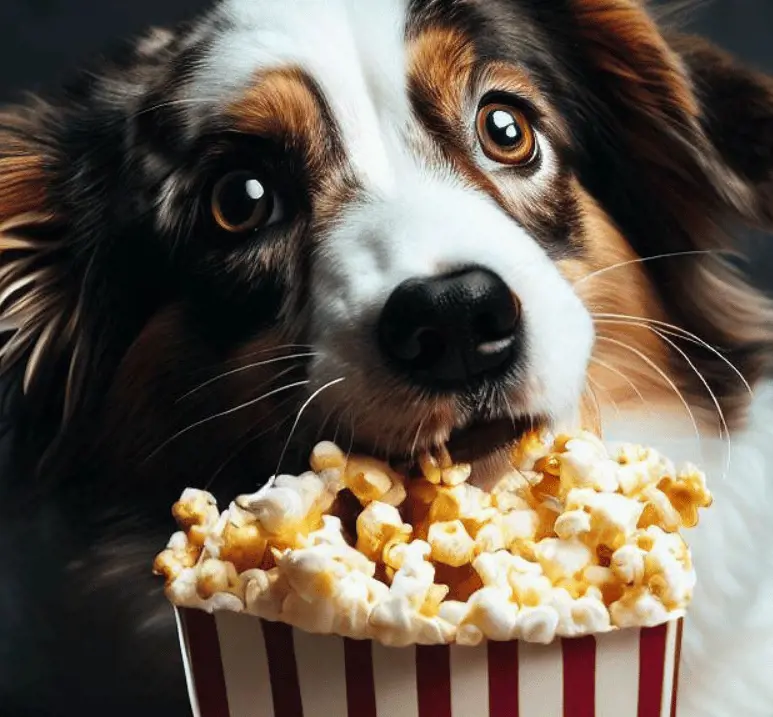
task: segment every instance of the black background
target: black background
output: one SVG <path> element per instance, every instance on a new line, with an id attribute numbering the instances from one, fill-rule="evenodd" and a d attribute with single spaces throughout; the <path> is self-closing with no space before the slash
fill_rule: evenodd
<path id="1" fill-rule="evenodd" d="M 188 18 L 210 3 L 206 0 L 0 0 L 0 103 L 12 100 L 25 90 L 43 90 L 63 77 L 81 61 L 109 47 L 111 43 L 133 34 L 152 24 L 161 25 Z M 698 3 L 686 15 L 688 28 L 706 35 L 749 63 L 773 73 L 773 0 L 715 0 Z M 753 237 L 750 244 L 751 270 L 760 282 L 773 290 L 773 240 L 768 237 Z"/>

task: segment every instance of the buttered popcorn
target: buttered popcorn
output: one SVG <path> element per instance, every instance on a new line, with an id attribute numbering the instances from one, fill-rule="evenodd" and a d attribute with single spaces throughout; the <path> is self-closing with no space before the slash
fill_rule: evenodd
<path id="1" fill-rule="evenodd" d="M 154 571 L 165 577 L 167 597 L 178 606 L 245 612 L 312 632 L 376 640 L 388 645 L 443 644 L 478 645 L 485 640 L 522 640 L 547 644 L 558 637 L 574 637 L 628 627 L 648 627 L 681 616 L 691 600 L 695 579 L 689 551 L 678 530 L 696 525 L 699 510 L 712 504 L 704 475 L 691 464 L 680 470 L 654 450 L 628 444 L 612 454 L 596 436 L 582 432 L 556 437 L 532 432 L 511 452 L 512 469 L 486 492 L 471 483 L 471 466 L 454 464 L 446 451 L 419 458 L 420 478 L 407 478 L 382 461 L 362 456 L 347 457 L 336 445 L 324 442 L 313 448 L 310 472 L 299 476 L 278 476 L 253 495 L 241 496 L 220 514 L 210 493 L 188 489 L 172 510 L 180 529 L 155 561 Z M 345 505 L 347 515 L 335 515 Z"/>

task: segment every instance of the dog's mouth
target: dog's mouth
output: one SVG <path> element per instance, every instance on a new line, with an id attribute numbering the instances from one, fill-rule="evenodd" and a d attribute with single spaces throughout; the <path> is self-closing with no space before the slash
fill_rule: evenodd
<path id="1" fill-rule="evenodd" d="M 545 423 L 544 420 L 529 416 L 510 418 L 502 418 L 489 421 L 474 422 L 463 428 L 453 430 L 447 444 L 447 448 L 452 459 L 458 463 L 475 463 L 503 450 L 512 445 L 530 431 L 538 428 Z"/>
<path id="2" fill-rule="evenodd" d="M 435 453 L 444 448 L 454 463 L 465 463 L 478 464 L 500 455 L 528 433 L 542 428 L 548 424 L 547 419 L 535 416 L 520 416 L 512 418 L 500 418 L 489 420 L 474 420 L 462 427 L 453 429 L 447 441 L 442 445 L 431 445 L 421 449 L 402 452 L 392 452 L 388 455 L 378 455 L 383 459 L 388 460 L 393 466 L 410 471 L 417 468 L 417 458 L 423 452 Z M 373 453 L 371 447 L 355 443 L 352 449 L 365 454 Z M 416 442 L 421 446 L 421 440 Z"/>

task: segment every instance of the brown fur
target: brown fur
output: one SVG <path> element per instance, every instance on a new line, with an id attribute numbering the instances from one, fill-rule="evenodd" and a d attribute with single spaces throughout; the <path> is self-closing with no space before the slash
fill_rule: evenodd
<path id="1" fill-rule="evenodd" d="M 331 159 L 331 153 L 340 156 L 341 151 L 334 126 L 327 122 L 317 97 L 310 86 L 310 81 L 304 73 L 296 68 L 286 68 L 264 73 L 258 77 L 250 90 L 226 112 L 231 119 L 237 131 L 272 139 L 282 146 L 300 147 L 312 173 L 317 174 L 322 173 L 326 162 Z"/>
<path id="2" fill-rule="evenodd" d="M 660 326 L 651 324 L 655 331 L 644 326 L 649 320 L 667 321 L 667 316 L 647 273 L 626 240 L 608 216 L 582 188 L 576 187 L 580 206 L 585 252 L 578 257 L 562 261 L 559 265 L 564 275 L 572 284 L 593 316 L 598 336 L 588 374 L 591 387 L 600 390 L 600 401 L 640 408 L 642 394 L 652 403 L 675 399 L 672 388 L 657 368 L 667 373 L 669 350 L 656 332 Z M 635 323 L 621 317 L 634 317 L 639 323 Z"/>
<path id="3" fill-rule="evenodd" d="M 750 77 L 734 63 L 730 66 L 722 53 L 703 45 L 703 52 L 689 51 L 690 44 L 674 38 L 669 45 L 640 2 L 633 0 L 574 0 L 576 19 L 594 64 L 604 83 L 603 94 L 617 111 L 626 151 L 639 167 L 641 187 L 659 202 L 648 211 L 659 213 L 661 231 L 670 234 L 667 253 L 718 251 L 730 246 L 725 231 L 727 217 L 741 208 L 742 219 L 756 221 L 761 213 L 752 209 L 764 196 L 764 186 L 755 188 L 746 178 L 732 177 L 726 166 L 716 135 L 706 131 L 716 103 L 705 104 L 705 95 L 694 81 L 703 72 L 702 83 L 715 83 L 717 64 L 728 77 Z M 768 368 L 767 352 L 758 350 L 773 341 L 773 305 L 738 275 L 719 254 L 706 254 L 651 262 L 644 267 L 651 280 L 654 300 L 669 311 L 663 319 L 679 326 L 715 347 L 753 383 Z M 730 423 L 741 421 L 747 399 L 740 380 L 715 353 L 677 340 L 714 392 Z M 715 405 L 704 385 L 679 352 L 671 348 L 666 370 L 694 404 L 716 417 Z M 769 80 L 755 76 L 754 88 L 770 87 Z M 735 103 L 750 90 L 736 86 L 733 96 Z M 734 124 L 729 114 L 723 114 L 719 126 L 729 128 Z M 772 162 L 761 156 L 762 164 L 770 168 Z M 738 199 L 721 197 L 729 191 Z M 763 101 L 756 112 L 762 113 Z"/>

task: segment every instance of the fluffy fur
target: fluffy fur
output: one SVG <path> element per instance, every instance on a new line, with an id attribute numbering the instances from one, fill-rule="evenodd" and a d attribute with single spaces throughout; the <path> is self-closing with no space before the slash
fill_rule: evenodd
<path id="1" fill-rule="evenodd" d="M 713 477 L 718 504 L 693 539 L 701 583 L 687 637 L 681 713 L 690 717 L 769 717 L 773 696 L 768 679 L 773 631 L 769 553 L 771 494 L 766 473 L 773 399 L 763 380 L 773 344 L 770 301 L 748 284 L 728 255 L 738 223 L 769 229 L 773 215 L 773 83 L 700 40 L 662 29 L 637 0 L 380 0 L 364 4 L 353 0 L 222 0 L 205 17 L 173 31 L 153 33 L 87 71 L 54 96 L 11 108 L 0 116 L 0 312 L 12 328 L 2 349 L 11 425 L 0 532 L 10 563 L 0 595 L 0 700 L 16 714 L 59 714 L 62 701 L 79 714 L 183 714 L 186 700 L 172 618 L 148 566 L 170 531 L 169 507 L 186 485 L 207 486 L 224 501 L 280 470 L 298 470 L 311 440 L 325 436 L 399 461 L 450 438 L 453 446 L 485 448 L 475 460 L 474 479 L 484 482 L 502 461 L 501 427 L 513 425 L 507 441 L 531 423 L 598 422 L 609 438 L 635 438 L 693 460 L 702 456 Z M 453 391 L 418 388 L 383 358 L 374 335 L 381 308 L 402 280 L 451 272 L 472 264 L 499 273 L 521 305 L 522 348 L 506 372 Z M 266 226 L 242 237 L 224 232 L 213 220 L 210 201 L 217 181 L 234 169 L 254 172 L 275 200 Z M 492 100 L 509 103 L 528 120 L 539 147 L 531 164 L 515 167 L 492 160 L 475 135 L 477 111 Z M 721 430 L 721 448 L 731 443 L 730 470 L 714 443 Z"/>

